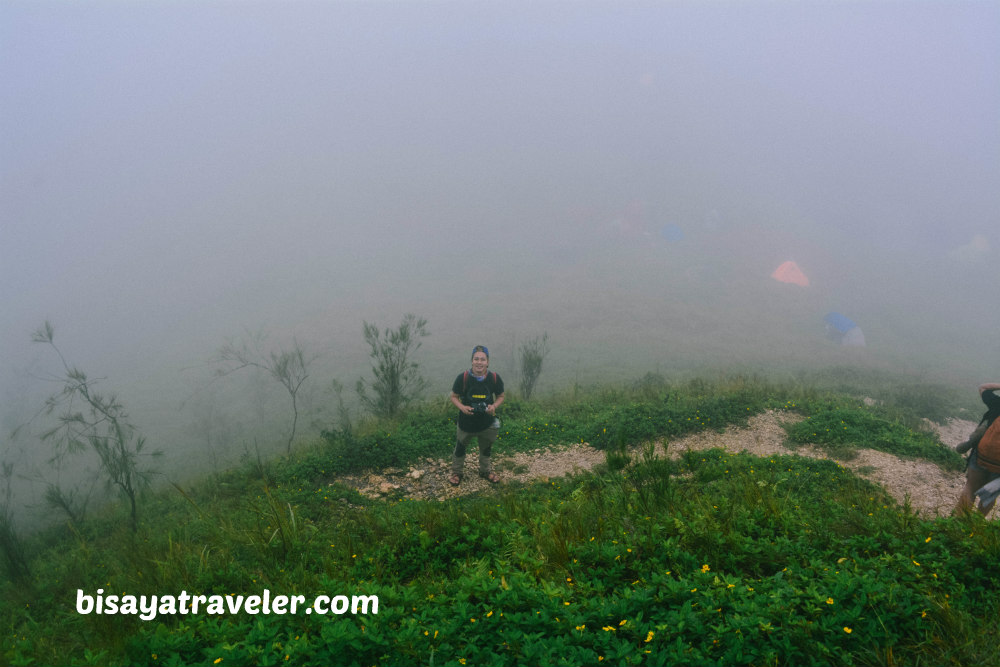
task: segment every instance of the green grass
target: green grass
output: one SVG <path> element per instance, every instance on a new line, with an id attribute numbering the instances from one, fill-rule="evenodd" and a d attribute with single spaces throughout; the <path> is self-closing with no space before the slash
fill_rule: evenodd
<path id="1" fill-rule="evenodd" d="M 624 442 L 639 442 L 653 438 L 678 436 L 708 428 L 720 429 L 731 424 L 745 424 L 747 418 L 770 406 L 780 404 L 774 389 L 763 383 L 737 378 L 722 384 L 696 382 L 677 388 L 666 385 L 600 389 L 571 399 L 561 396 L 530 404 L 515 397 L 505 402 L 501 414 L 501 426 L 498 446 L 506 451 L 529 451 L 557 444 L 586 442 L 603 449 Z M 321 434 L 327 448 L 300 457 L 277 475 L 286 480 L 312 476 L 318 468 L 331 473 L 353 473 L 369 468 L 400 467 L 428 456 L 448 456 L 454 445 L 455 411 L 450 405 L 423 405 L 393 423 L 370 422 L 353 431 L 329 430 Z"/>
<path id="2" fill-rule="evenodd" d="M 875 442 L 949 466 L 944 447 L 890 417 L 890 408 L 866 409 L 850 397 L 784 389 L 745 379 L 671 386 L 662 381 L 505 406 L 501 450 L 525 450 L 583 440 L 606 448 L 609 461 L 603 472 L 542 484 L 504 486 L 479 496 L 449 501 L 372 501 L 330 481 L 335 472 L 363 469 L 365 460 L 396 467 L 422 456 L 447 455 L 454 426 L 448 410 L 424 405 L 396 422 L 363 424 L 350 434 L 332 434 L 316 449 L 157 494 L 148 499 L 138 535 L 133 536 L 114 507 L 73 533 L 59 526 L 28 541 L 32 578 L 20 584 L 2 583 L 0 664 L 203 665 L 546 664 L 998 664 L 1000 647 L 992 621 L 1000 610 L 1000 529 L 978 518 L 923 520 L 835 462 L 787 455 L 761 458 L 715 450 L 688 454 L 676 461 L 656 459 L 644 442 L 735 424 L 767 408 L 802 412 L 810 427 L 828 423 L 843 448 Z M 99 587 L 107 594 L 227 594 L 378 595 L 378 615 L 168 614 L 146 622 L 135 616 L 76 614 L 76 589 L 93 596 Z"/>
<path id="3" fill-rule="evenodd" d="M 859 448 L 869 448 L 887 452 L 903 458 L 922 458 L 936 463 L 948 470 L 959 471 L 964 469 L 964 459 L 951 449 L 944 448 L 936 437 L 926 432 L 914 431 L 900 421 L 881 416 L 863 407 L 842 407 L 832 406 L 812 413 L 804 420 L 786 427 L 791 442 L 800 444 L 811 443 L 820 445 L 832 455 L 842 458 L 849 457 Z"/>

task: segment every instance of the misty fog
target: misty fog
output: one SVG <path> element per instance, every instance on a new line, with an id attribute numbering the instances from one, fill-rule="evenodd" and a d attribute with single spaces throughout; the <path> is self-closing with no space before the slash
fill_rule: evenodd
<path id="1" fill-rule="evenodd" d="M 216 379 L 209 361 L 227 339 L 261 333 L 273 350 L 297 342 L 318 356 L 309 378 L 305 438 L 336 418 L 331 381 L 343 382 L 347 400 L 369 367 L 361 323 L 396 326 L 406 312 L 426 317 L 430 334 L 416 356 L 435 396 L 444 397 L 477 342 L 491 346 L 491 366 L 516 387 L 516 345 L 546 331 L 552 344 L 537 390 L 627 381 L 653 371 L 671 377 L 741 372 L 784 375 L 836 366 L 873 368 L 969 388 L 1000 375 L 997 251 L 1000 241 L 1000 4 L 983 2 L 343 3 L 86 3 L 1 1 L 0 6 L 0 228 L 2 455 L 23 473 L 44 469 L 45 447 L 29 434 L 12 441 L 8 434 L 38 411 L 59 368 L 52 351 L 31 343 L 31 332 L 49 319 L 65 357 L 120 396 L 138 427 L 166 456 L 160 467 L 172 475 L 195 474 L 236 459 L 249 442 L 280 451 L 288 395 L 257 373 Z M 838 346 L 825 335 L 823 317 L 840 311 L 865 331 L 866 347 Z M 791 259 L 809 279 L 808 287 L 779 282 L 770 274 Z"/>

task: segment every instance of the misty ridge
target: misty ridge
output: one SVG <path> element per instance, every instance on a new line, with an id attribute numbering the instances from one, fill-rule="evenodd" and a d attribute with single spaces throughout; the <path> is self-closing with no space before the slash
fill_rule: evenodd
<path id="1" fill-rule="evenodd" d="M 7 434 L 32 420 L 61 372 L 56 361 L 30 343 L 31 332 L 49 319 L 65 355 L 126 405 L 130 421 L 163 456 L 157 470 L 178 479 L 231 465 L 256 448 L 270 456 L 286 449 L 289 396 L 261 367 L 220 379 L 211 360 L 228 340 L 260 339 L 262 356 L 298 345 L 313 361 L 301 388 L 297 437 L 303 445 L 337 421 L 338 393 L 355 419 L 365 414 L 352 387 L 370 372 L 362 323 L 391 327 L 408 312 L 426 318 L 429 333 L 414 358 L 428 384 L 423 399 L 442 402 L 474 343 L 492 348 L 491 366 L 516 386 L 518 345 L 547 331 L 552 345 L 537 389 L 539 396 L 595 385 L 631 382 L 652 372 L 674 381 L 747 372 L 781 379 L 819 377 L 829 368 L 875 369 L 918 383 L 971 388 L 1000 369 L 1000 314 L 987 306 L 994 297 L 1000 174 L 996 43 L 986 28 L 995 9 L 973 3 L 933 7 L 804 8 L 788 4 L 624 6 L 542 4 L 512 12 L 493 6 L 380 5 L 241 9 L 241 23 L 225 8 L 73 9 L 5 4 L 4 64 L 6 125 L 3 166 L 3 425 Z M 45 429 L 38 424 L 4 445 L 4 458 L 24 473 L 24 497 L 36 496 L 49 454 L 30 437 Z M 840 312 L 864 330 L 865 348 L 843 347 L 830 339 L 823 317 Z M 792 260 L 810 280 L 807 287 L 773 280 L 772 271 Z"/>
<path id="2" fill-rule="evenodd" d="M 546 265 L 539 278 L 500 287 L 489 282 L 474 283 L 448 306 L 474 322 L 492 323 L 498 333 L 462 322 L 451 332 L 438 332 L 428 317 L 428 335 L 410 357 L 426 382 L 418 400 L 443 403 L 454 374 L 467 367 L 471 340 L 491 346 L 491 366 L 505 377 L 515 396 L 521 376 L 519 348 L 543 331 L 552 338 L 538 386 L 541 395 L 557 396 L 575 388 L 634 383 L 649 375 L 679 383 L 696 377 L 721 378 L 744 374 L 819 386 L 882 374 L 908 385 L 950 388 L 940 396 L 943 404 L 977 371 L 976 358 L 984 353 L 981 337 L 973 330 L 948 338 L 948 320 L 919 328 L 922 340 L 906 328 L 919 320 L 921 299 L 912 301 L 913 312 L 872 303 L 822 285 L 825 249 L 810 257 L 807 248 L 798 254 L 811 277 L 808 287 L 782 282 L 768 274 L 780 255 L 737 241 L 728 247 L 711 231 L 693 232 L 678 241 L 610 225 L 598 242 L 578 238 L 557 250 L 526 248 L 521 261 Z M 299 327 L 295 333 L 245 329 L 220 339 L 195 364 L 166 373 L 153 385 L 87 368 L 101 390 L 116 393 L 140 431 L 162 455 L 150 468 L 159 482 L 197 478 L 252 459 L 291 453 L 293 446 L 310 448 L 322 430 L 371 419 L 353 386 L 358 379 L 371 377 L 371 363 L 360 324 L 344 328 L 340 345 Z M 87 487 L 98 474 L 86 455 L 77 455 L 52 469 L 44 463 L 51 455 L 45 444 L 29 444 L 47 425 L 36 413 L 52 383 L 53 367 L 39 358 L 22 383 L 27 390 L 17 396 L 22 411 L 9 413 L 7 425 L 24 428 L 8 449 L 8 462 L 16 462 L 28 484 L 20 486 L 29 506 L 40 507 L 30 493 L 51 482 Z M 852 317 L 865 326 L 866 347 L 849 347 L 832 340 L 823 319 L 834 305 L 850 300 Z M 288 386 L 273 374 L 272 363 L 293 352 L 302 356 L 290 407 Z M 966 266 L 966 287 L 971 295 L 989 272 Z M 449 281 L 427 277 L 427 294 L 449 289 Z M 936 302 L 928 295 L 924 307 L 960 311 L 961 304 Z M 864 293 L 864 276 L 844 276 L 857 294 Z M 513 293 L 525 298 L 523 304 L 498 309 Z M 372 323 L 380 327 L 395 327 L 401 316 Z M 967 370 L 952 357 L 964 349 L 968 357 Z M 69 350 L 77 347 L 67 333 L 60 342 Z M 897 296 L 917 287 L 900 284 Z M 440 432 L 441 443 L 449 441 L 450 433 Z"/>
<path id="3" fill-rule="evenodd" d="M 0 591 L 0 664 L 1000 664 L 996 619 L 998 523 L 973 513 L 950 515 L 965 464 L 953 445 L 983 413 L 974 388 L 1000 378 L 997 260 L 1000 241 L 1000 2 L 514 2 L 50 3 L 9 0 L 0 3 Z M 479 344 L 506 385 L 491 480 L 469 474 L 455 486 L 456 409 L 447 397 Z M 267 596 L 375 600 L 377 614 L 259 613 L 221 602 Z M 213 610 L 92 613 L 86 605 L 192 595 L 213 599 Z"/>

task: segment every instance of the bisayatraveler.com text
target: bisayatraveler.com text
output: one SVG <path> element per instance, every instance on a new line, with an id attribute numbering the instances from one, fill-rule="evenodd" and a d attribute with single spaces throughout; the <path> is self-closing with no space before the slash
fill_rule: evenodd
<path id="1" fill-rule="evenodd" d="M 298 613 L 327 615 L 360 614 L 378 614 L 379 601 L 377 596 L 355 595 L 318 595 L 307 604 L 305 595 L 273 595 L 266 589 L 259 595 L 193 595 L 183 591 L 176 595 L 169 594 L 159 595 L 104 594 L 104 589 L 98 588 L 95 595 L 86 594 L 82 589 L 77 589 L 76 612 L 82 615 L 136 615 L 144 621 L 151 621 L 159 615 L 182 615 L 203 613 L 213 615 L 236 614 L 293 615 Z"/>

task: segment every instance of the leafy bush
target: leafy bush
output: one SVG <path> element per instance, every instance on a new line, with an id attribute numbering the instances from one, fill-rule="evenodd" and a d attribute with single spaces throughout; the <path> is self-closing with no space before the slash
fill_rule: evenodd
<path id="1" fill-rule="evenodd" d="M 549 351 L 548 336 L 547 332 L 541 336 L 537 336 L 521 345 L 519 349 L 521 378 L 519 384 L 521 396 L 526 400 L 530 398 L 542 369 L 543 362 Z"/>
<path id="2" fill-rule="evenodd" d="M 376 325 L 367 322 L 363 323 L 364 338 L 370 349 L 369 357 L 373 360 L 372 371 L 373 379 L 369 381 L 359 379 L 355 387 L 363 405 L 375 415 L 382 417 L 393 417 L 419 397 L 427 384 L 419 372 L 419 365 L 412 360 L 412 355 L 422 346 L 421 339 L 429 335 L 426 329 L 427 320 L 407 313 L 396 330 L 388 328 L 380 332 Z"/>

